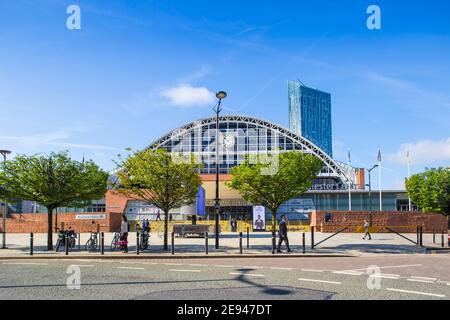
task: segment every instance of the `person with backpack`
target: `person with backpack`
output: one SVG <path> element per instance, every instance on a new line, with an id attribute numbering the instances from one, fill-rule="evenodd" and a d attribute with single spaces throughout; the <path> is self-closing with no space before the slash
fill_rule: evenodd
<path id="1" fill-rule="evenodd" d="M 365 234 L 363 238 L 363 240 L 366 240 L 367 235 L 368 236 L 368 240 L 371 240 L 371 236 L 369 228 L 370 228 L 370 223 L 366 220 L 364 220 L 364 224 Z"/>

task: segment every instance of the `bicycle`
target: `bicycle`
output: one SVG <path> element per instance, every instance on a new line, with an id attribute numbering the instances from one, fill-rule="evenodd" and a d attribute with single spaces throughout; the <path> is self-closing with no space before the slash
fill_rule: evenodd
<path id="1" fill-rule="evenodd" d="M 98 233 L 94 232 L 96 233 L 91 233 L 91 235 L 89 239 L 86 243 L 85 247 L 86 251 L 93 251 L 97 250 L 98 244 Z"/>
<path id="2" fill-rule="evenodd" d="M 110 248 L 111 251 L 115 251 L 119 249 L 120 249 L 119 240 L 120 242 L 121 233 L 119 232 L 115 232 L 111 243 Z"/>
<path id="3" fill-rule="evenodd" d="M 55 252 L 58 252 L 60 247 L 66 245 L 66 239 L 67 237 L 69 251 L 70 250 L 71 250 L 75 247 L 77 235 L 73 230 L 62 231 L 58 229 L 58 237 L 55 249 Z"/>
<path id="4" fill-rule="evenodd" d="M 140 236 L 140 249 L 143 251 L 147 249 L 148 248 L 150 233 L 149 235 L 149 230 L 145 230 L 147 231 L 143 231 Z"/>

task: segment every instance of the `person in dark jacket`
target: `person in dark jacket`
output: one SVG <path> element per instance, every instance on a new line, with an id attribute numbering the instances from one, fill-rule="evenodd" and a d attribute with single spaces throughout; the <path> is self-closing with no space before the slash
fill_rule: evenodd
<path id="1" fill-rule="evenodd" d="M 287 225 L 286 220 L 286 218 L 283 214 L 281 217 L 281 220 L 279 224 L 279 240 L 277 250 L 278 253 L 281 253 L 281 246 L 284 241 L 287 247 L 287 252 L 291 252 L 291 250 L 289 246 L 288 235 Z"/>

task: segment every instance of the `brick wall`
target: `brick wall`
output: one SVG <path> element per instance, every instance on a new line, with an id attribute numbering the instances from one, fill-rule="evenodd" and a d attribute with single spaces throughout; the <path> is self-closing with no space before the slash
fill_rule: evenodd
<path id="1" fill-rule="evenodd" d="M 105 232 L 109 232 L 117 230 L 120 228 L 120 221 L 121 213 L 107 213 L 102 212 L 98 213 L 61 213 L 57 215 L 53 214 L 53 232 L 56 228 L 56 220 L 57 222 L 57 226 L 61 229 L 67 229 L 70 227 L 78 233 L 93 232 L 99 230 Z M 9 233 L 46 233 L 48 216 L 47 214 L 10 214 L 6 220 L 6 231 Z M 92 220 L 77 220 L 75 215 L 83 215 L 86 214 L 104 214 L 106 219 Z M 2 231 L 1 224 L 0 226 L 0 232 Z"/>
<path id="2" fill-rule="evenodd" d="M 389 227 L 398 232 L 407 232 L 416 233 L 416 226 L 423 226 L 423 232 L 447 232 L 447 217 L 437 214 L 424 214 L 420 212 L 372 212 L 372 232 L 389 232 L 385 227 Z M 350 227 L 344 232 L 363 232 L 364 220 L 369 220 L 369 215 L 367 211 L 314 211 L 311 216 L 311 223 L 316 227 L 317 231 L 329 233 L 338 231 L 345 227 Z M 325 222 L 325 214 L 331 213 L 331 222 Z"/>

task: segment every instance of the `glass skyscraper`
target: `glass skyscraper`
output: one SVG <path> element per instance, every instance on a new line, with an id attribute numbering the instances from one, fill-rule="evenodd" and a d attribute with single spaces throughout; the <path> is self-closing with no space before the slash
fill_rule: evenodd
<path id="1" fill-rule="evenodd" d="M 331 111 L 331 94 L 305 86 L 300 81 L 288 81 L 289 115 L 289 122 L 290 130 L 297 134 L 302 136 L 318 146 L 330 156 L 332 156 L 332 134 Z"/>

